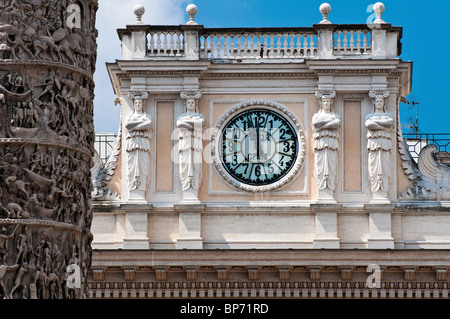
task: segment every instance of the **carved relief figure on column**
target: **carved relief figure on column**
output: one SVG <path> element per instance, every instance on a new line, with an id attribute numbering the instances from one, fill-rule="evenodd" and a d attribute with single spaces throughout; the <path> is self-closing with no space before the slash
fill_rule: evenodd
<path id="1" fill-rule="evenodd" d="M 365 126 L 367 129 L 367 134 L 368 142 L 367 146 L 368 152 L 368 160 L 370 183 L 372 193 L 377 193 L 386 198 L 389 187 L 389 175 L 391 143 L 391 132 L 394 121 L 392 114 L 385 112 L 385 100 L 389 95 L 389 91 L 379 91 L 371 90 L 368 95 L 373 99 L 374 111 L 366 116 Z"/>
<path id="2" fill-rule="evenodd" d="M 3 67 L 0 71 L 0 299 L 9 298 L 83 298 L 87 296 L 86 271 L 90 266 L 91 260 L 90 250 L 92 214 L 91 203 L 92 184 L 90 180 L 91 155 L 94 149 L 93 101 L 94 93 L 93 72 L 96 59 L 95 41 L 97 36 L 95 28 L 95 17 L 98 5 L 97 0 L 0 0 L 0 55 Z M 70 263 L 81 268 L 81 285 L 74 290 L 68 286 L 66 268 Z M 78 22 L 69 26 L 70 16 Z M 69 7 L 77 8 L 76 12 L 72 12 Z"/>
<path id="3" fill-rule="evenodd" d="M 137 191 L 145 192 L 147 188 L 147 178 L 149 161 L 150 143 L 150 139 L 152 120 L 150 116 L 145 113 L 144 108 L 144 102 L 148 96 L 147 92 L 132 92 L 128 95 L 133 101 L 134 110 L 130 116 L 126 120 L 125 126 L 128 132 L 126 139 L 126 148 L 128 155 L 128 180 L 130 192 Z"/>
<path id="4" fill-rule="evenodd" d="M 197 101 L 200 97 L 201 93 L 196 91 L 181 92 L 181 96 L 185 101 L 186 112 L 177 119 L 179 156 L 179 172 L 183 193 L 183 200 L 191 200 L 198 201 L 197 197 L 201 182 L 202 174 L 203 137 L 203 128 L 205 119 L 197 110 Z"/>
<path id="5" fill-rule="evenodd" d="M 333 99 L 336 94 L 334 90 L 318 90 L 316 93 L 316 97 L 320 99 L 320 110 L 314 115 L 312 119 L 314 143 L 315 162 L 314 175 L 320 192 L 321 191 L 326 190 L 331 191 L 335 191 L 336 179 L 337 157 L 339 146 L 339 128 L 342 122 L 332 109 Z"/>
<path id="6" fill-rule="evenodd" d="M 77 1 L 73 0 L 43 1 L 30 1 L 2 0 L 0 4 L 0 58 L 12 60 L 41 60 L 68 64 L 92 73 L 95 67 L 95 58 L 91 53 L 96 51 L 97 44 L 92 39 L 97 37 L 97 31 L 95 27 L 95 14 L 91 14 L 97 6 L 97 1 Z"/>

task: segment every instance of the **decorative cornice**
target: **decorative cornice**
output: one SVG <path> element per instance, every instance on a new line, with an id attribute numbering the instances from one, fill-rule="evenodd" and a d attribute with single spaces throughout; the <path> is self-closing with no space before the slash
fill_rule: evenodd
<path id="1" fill-rule="evenodd" d="M 317 74 L 313 72 L 275 72 L 277 73 L 271 72 L 254 72 L 250 73 L 244 72 L 229 72 L 225 73 L 204 73 L 201 78 L 223 78 L 231 80 L 233 77 L 246 78 L 274 78 L 278 77 L 285 78 L 317 78 Z"/>
<path id="2" fill-rule="evenodd" d="M 413 279 L 410 274 L 403 280 L 393 281 L 395 280 L 386 281 L 382 280 L 377 288 L 369 288 L 365 281 L 350 281 L 347 273 L 340 281 L 322 280 L 313 278 L 309 281 L 291 281 L 283 279 L 268 281 L 259 281 L 254 272 L 247 280 L 233 281 L 226 280 L 218 281 L 200 281 L 190 280 L 170 282 L 166 281 L 92 281 L 88 283 L 88 288 L 91 298 L 98 299 L 121 298 L 169 298 L 173 299 L 182 298 L 275 298 L 344 298 L 348 299 L 363 298 L 399 299 L 404 298 L 449 298 L 449 283 L 445 281 L 408 281 Z"/>

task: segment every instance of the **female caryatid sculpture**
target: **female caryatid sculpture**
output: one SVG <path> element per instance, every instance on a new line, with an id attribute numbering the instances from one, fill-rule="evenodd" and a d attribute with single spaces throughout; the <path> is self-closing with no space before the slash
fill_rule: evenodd
<path id="1" fill-rule="evenodd" d="M 394 123 L 393 115 L 384 111 L 385 100 L 389 95 L 389 91 L 370 91 L 369 95 L 374 101 L 374 111 L 366 117 L 365 125 L 367 129 L 367 134 L 368 142 L 367 146 L 368 152 L 368 162 L 371 190 L 375 198 L 387 198 L 387 193 L 389 189 L 389 176 L 391 141 L 391 129 Z"/>
<path id="2" fill-rule="evenodd" d="M 320 100 L 320 110 L 314 115 L 312 119 L 314 143 L 315 163 L 314 175 L 319 191 L 319 199 L 333 199 L 332 193 L 335 189 L 336 181 L 337 155 L 339 147 L 339 140 L 338 142 L 339 133 L 338 129 L 342 123 L 332 109 L 332 105 L 335 94 L 334 90 L 327 91 L 319 90 L 315 94 Z"/>
<path id="3" fill-rule="evenodd" d="M 183 202 L 198 202 L 198 191 L 200 187 L 202 176 L 203 137 L 203 129 L 205 118 L 197 112 L 197 99 L 201 97 L 201 92 L 182 92 L 181 97 L 185 100 L 186 112 L 181 115 L 177 120 L 178 135 L 179 163 L 179 174 L 183 192 Z"/>
<path id="4" fill-rule="evenodd" d="M 130 197 L 134 198 L 133 194 L 137 194 L 144 195 L 147 188 L 147 181 L 150 146 L 150 138 L 152 121 L 150 116 L 145 113 L 144 110 L 143 102 L 148 97 L 148 93 L 138 94 L 131 93 L 129 96 L 133 99 L 134 109 L 133 113 L 126 120 L 125 126 L 128 131 L 126 139 L 126 148 L 128 155 L 128 181 L 130 193 Z"/>

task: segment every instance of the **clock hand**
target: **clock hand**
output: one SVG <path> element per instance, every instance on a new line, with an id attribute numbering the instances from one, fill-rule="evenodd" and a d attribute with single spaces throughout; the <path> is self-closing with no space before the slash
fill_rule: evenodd
<path id="1" fill-rule="evenodd" d="M 257 132 L 256 136 L 257 134 L 257 160 L 261 159 L 260 158 L 260 144 L 259 139 L 260 141 L 259 136 L 259 124 L 256 128 Z"/>
<path id="2" fill-rule="evenodd" d="M 259 154 L 258 145 L 259 145 L 258 141 L 258 137 L 256 133 L 255 128 L 252 121 L 248 113 L 247 115 L 246 115 L 249 128 L 248 133 L 249 137 L 253 140 L 257 139 L 256 140 L 257 146 L 257 159 L 259 159 Z"/>

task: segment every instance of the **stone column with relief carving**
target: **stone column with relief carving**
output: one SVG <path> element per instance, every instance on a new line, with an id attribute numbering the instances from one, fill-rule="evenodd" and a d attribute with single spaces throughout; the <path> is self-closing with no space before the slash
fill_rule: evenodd
<path id="1" fill-rule="evenodd" d="M 91 246 L 92 236 L 90 229 L 92 219 L 91 200 L 92 185 L 90 175 L 95 138 L 93 120 L 94 74 L 96 59 L 96 42 L 97 32 L 95 25 L 98 0 L 58 1 L 17 1 L 5 0 L 0 9 L 0 38 L 4 40 L 0 46 L 1 67 L 0 74 L 0 298 L 29 299 L 71 299 L 87 297 L 87 272 L 91 262 Z"/>

